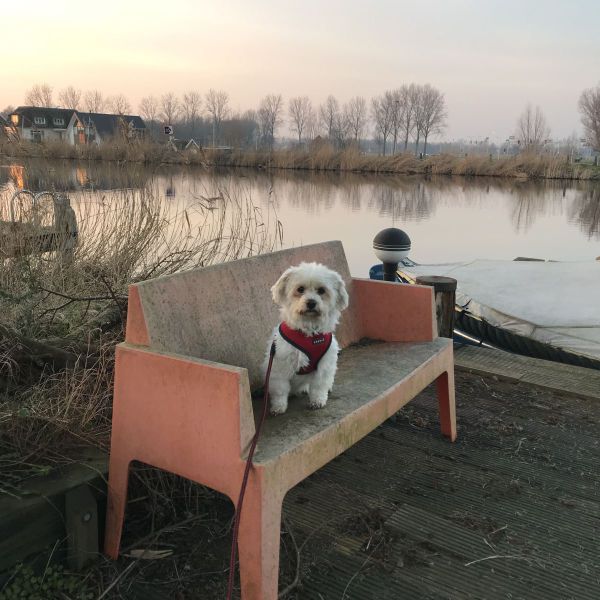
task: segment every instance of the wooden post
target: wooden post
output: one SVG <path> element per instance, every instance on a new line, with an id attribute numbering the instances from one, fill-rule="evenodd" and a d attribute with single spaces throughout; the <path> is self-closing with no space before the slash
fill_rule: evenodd
<path id="1" fill-rule="evenodd" d="M 84 484 L 67 492 L 65 496 L 65 520 L 68 543 L 68 552 L 67 559 L 69 567 L 78 570 L 82 569 L 85 565 L 96 560 L 99 555 L 98 538 L 98 517 L 97 502 L 88 485 Z"/>
<path id="2" fill-rule="evenodd" d="M 440 276 L 417 276 L 416 283 L 420 285 L 425 285 L 434 287 L 434 292 L 436 308 L 436 313 L 438 329 L 438 335 L 441 337 L 453 338 L 455 314 L 455 296 L 457 284 L 456 279 Z"/>

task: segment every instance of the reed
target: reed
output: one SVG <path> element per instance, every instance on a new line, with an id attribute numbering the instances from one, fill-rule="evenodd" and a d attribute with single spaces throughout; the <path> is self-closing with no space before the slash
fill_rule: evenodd
<path id="1" fill-rule="evenodd" d="M 123 339 L 128 285 L 133 282 L 270 251 L 281 244 L 281 228 L 274 212 L 263 210 L 253 202 L 245 188 L 233 185 L 225 189 L 207 189 L 191 202 L 164 202 L 154 189 L 110 191 L 97 198 L 83 192 L 70 197 L 79 225 L 79 240 L 72 252 L 35 253 L 9 258 L 0 258 L 0 467 L 6 472 L 22 469 L 22 464 L 47 464 L 69 454 L 69 448 L 90 445 L 106 448 L 109 440 L 114 345 Z M 52 205 L 42 202 L 34 210 L 27 199 L 13 209 L 15 219 L 41 228 L 51 220 Z M 0 223 L 8 220 L 10 193 L 0 193 Z"/>
<path id="2" fill-rule="evenodd" d="M 327 142 L 314 143 L 307 148 L 284 149 L 272 151 L 250 149 L 182 151 L 149 140 L 129 141 L 116 139 L 98 146 L 71 146 L 61 142 L 37 143 L 0 141 L 0 155 L 19 157 L 33 157 L 88 160 L 113 161 L 124 163 L 201 165 L 215 167 L 242 167 L 264 169 L 286 169 L 375 173 L 391 173 L 403 175 L 447 175 L 550 179 L 600 179 L 600 168 L 587 164 L 571 163 L 568 156 L 524 152 L 510 157 L 496 157 L 488 155 L 472 155 L 462 156 L 443 154 L 419 159 L 411 153 L 401 153 L 385 156 L 361 153 L 355 145 L 343 150 L 337 150 Z"/>

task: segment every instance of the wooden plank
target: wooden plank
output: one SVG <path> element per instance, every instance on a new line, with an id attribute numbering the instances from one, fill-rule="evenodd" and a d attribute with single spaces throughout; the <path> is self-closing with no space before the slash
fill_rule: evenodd
<path id="1" fill-rule="evenodd" d="M 80 462 L 61 466 L 55 469 L 47 476 L 33 478 L 22 483 L 21 497 L 6 496 L 0 497 L 0 571 L 8 569 L 21 560 L 48 547 L 52 547 L 57 541 L 63 542 L 67 539 L 66 522 L 65 494 L 84 484 L 95 497 L 103 499 L 106 493 L 106 477 L 108 466 L 107 455 L 94 449 L 83 455 Z"/>
<path id="2" fill-rule="evenodd" d="M 70 568 L 79 570 L 99 557 L 98 533 L 98 511 L 97 500 L 86 483 L 65 493 L 65 523 L 68 547 L 67 560 Z"/>
<path id="3" fill-rule="evenodd" d="M 457 368 L 480 374 L 495 375 L 511 381 L 522 381 L 542 388 L 576 395 L 582 397 L 600 400 L 600 370 L 592 369 L 508 353 L 501 350 L 475 347 L 466 345 L 455 350 L 455 364 Z"/>

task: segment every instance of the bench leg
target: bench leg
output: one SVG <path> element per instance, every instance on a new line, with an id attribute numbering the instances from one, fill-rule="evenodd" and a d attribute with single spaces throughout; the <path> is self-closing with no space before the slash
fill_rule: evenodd
<path id="1" fill-rule="evenodd" d="M 455 392 L 454 379 L 454 371 L 450 370 L 443 373 L 437 378 L 436 383 L 439 407 L 440 422 L 442 434 L 450 439 L 451 441 L 455 441 L 457 435 L 456 426 Z"/>
<path id="2" fill-rule="evenodd" d="M 130 459 L 126 460 L 118 456 L 117 452 L 111 451 L 109 470 L 108 492 L 104 548 L 105 553 L 113 559 L 118 558 L 123 523 L 127 497 L 127 490 Z"/>
<path id="3" fill-rule="evenodd" d="M 241 600 L 277 600 L 278 589 L 279 560 L 282 499 L 279 495 L 274 493 L 257 483 L 256 485 L 249 485 L 245 496 L 240 524 L 238 546 L 240 564 Z"/>

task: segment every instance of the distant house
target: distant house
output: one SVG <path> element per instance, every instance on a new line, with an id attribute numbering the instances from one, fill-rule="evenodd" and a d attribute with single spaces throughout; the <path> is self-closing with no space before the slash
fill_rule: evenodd
<path id="1" fill-rule="evenodd" d="M 146 128 L 144 121 L 139 116 L 92 113 L 88 113 L 67 109 L 24 106 L 16 108 L 8 117 L 9 123 L 13 130 L 22 140 L 37 142 L 57 140 L 66 142 L 73 145 L 94 143 L 98 144 L 118 135 L 133 139 L 141 138 L 145 134 Z"/>
<path id="2" fill-rule="evenodd" d="M 173 144 L 175 148 L 180 151 L 184 151 L 188 150 L 194 153 L 201 149 L 201 145 L 193 138 L 188 139 L 177 139 L 173 140 Z"/>
<path id="3" fill-rule="evenodd" d="M 21 139 L 34 142 L 49 141 L 65 141 L 71 144 L 76 144 L 76 133 L 74 125 L 75 117 L 75 111 L 66 109 L 24 106 L 16 108 L 8 117 L 11 126 Z"/>
<path id="4" fill-rule="evenodd" d="M 101 143 L 109 139 L 122 135 L 130 139 L 138 139 L 144 137 L 146 133 L 146 127 L 145 123 L 141 117 L 136 115 L 122 115 L 95 113 L 86 113 L 77 111 L 77 116 L 83 126 L 86 140 L 86 143 Z"/>

